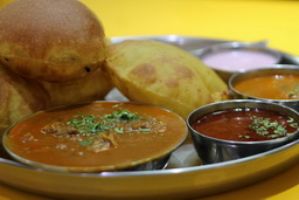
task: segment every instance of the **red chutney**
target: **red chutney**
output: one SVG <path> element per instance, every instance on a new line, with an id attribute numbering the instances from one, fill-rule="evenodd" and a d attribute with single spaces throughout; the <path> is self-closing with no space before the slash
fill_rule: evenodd
<path id="1" fill-rule="evenodd" d="M 266 110 L 258 109 L 227 109 L 229 110 L 220 111 L 211 113 L 203 117 L 198 119 L 192 126 L 194 129 L 204 135 L 215 138 L 220 139 L 238 141 L 255 141 L 268 140 L 283 137 L 290 133 L 294 133 L 297 129 L 298 126 L 294 119 L 287 116 L 284 116 L 276 112 Z"/>

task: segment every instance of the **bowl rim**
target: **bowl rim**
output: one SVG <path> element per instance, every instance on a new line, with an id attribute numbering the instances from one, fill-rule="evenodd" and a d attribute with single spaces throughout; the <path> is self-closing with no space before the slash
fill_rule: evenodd
<path id="1" fill-rule="evenodd" d="M 229 100 L 218 102 L 211 103 L 197 108 L 190 113 L 187 119 L 187 124 L 189 131 L 193 135 L 197 135 L 210 141 L 216 143 L 234 145 L 262 145 L 269 144 L 273 145 L 282 143 L 296 138 L 297 137 L 295 136 L 299 134 L 299 128 L 295 131 L 286 135 L 286 136 L 278 138 L 265 140 L 255 141 L 245 141 L 229 140 L 218 138 L 212 137 L 195 130 L 192 126 L 191 122 L 191 119 L 196 113 L 208 108 L 209 107 L 213 107 L 222 104 L 232 104 L 236 105 L 236 103 L 248 103 L 263 104 L 272 105 L 285 110 L 292 113 L 298 117 L 299 119 L 299 112 L 287 106 L 281 105 L 276 103 L 268 102 L 260 100 L 248 99 L 236 99 L 234 100 Z M 203 116 L 212 113 L 216 111 L 210 111 L 212 112 L 205 113 Z M 270 109 L 265 109 L 268 110 L 272 110 Z M 193 139 L 194 143 L 196 142 Z"/>
<path id="2" fill-rule="evenodd" d="M 16 161 L 27 166 L 50 171 L 62 172 L 83 173 L 99 173 L 112 171 L 119 170 L 125 170 L 131 168 L 157 160 L 162 159 L 169 155 L 184 143 L 188 136 L 188 128 L 186 123 L 184 119 L 178 114 L 168 109 L 161 106 L 155 105 L 146 104 L 137 102 L 117 101 L 109 101 L 100 100 L 96 101 L 91 101 L 68 105 L 57 106 L 49 109 L 41 110 L 27 116 L 16 122 L 6 129 L 1 138 L 2 145 L 5 151 Z M 89 166 L 85 167 L 77 166 L 65 166 L 53 165 L 40 162 L 29 159 L 19 155 L 9 148 L 7 144 L 8 136 L 10 132 L 15 126 L 32 117 L 40 114 L 45 112 L 49 112 L 61 109 L 70 108 L 78 106 L 83 106 L 89 104 L 99 104 L 97 103 L 112 104 L 126 104 L 146 106 L 146 107 L 160 109 L 175 116 L 178 120 L 185 124 L 184 130 L 178 142 L 174 144 L 169 148 L 165 150 L 158 154 L 154 154 L 153 156 L 129 162 L 124 163 L 120 165 L 115 165 Z"/>
<path id="3" fill-rule="evenodd" d="M 244 98 L 254 99 L 277 103 L 295 103 L 299 102 L 299 99 L 273 99 L 258 97 L 250 95 L 246 95 L 240 91 L 235 88 L 235 85 L 238 78 L 245 77 L 251 75 L 255 76 L 262 72 L 269 72 L 269 74 L 273 74 L 277 71 L 297 71 L 299 75 L 299 66 L 287 64 L 275 64 L 273 65 L 269 65 L 269 67 L 267 68 L 263 68 L 245 71 L 246 72 L 235 73 L 231 76 L 230 77 L 228 81 L 228 87 L 230 91 L 233 95 L 236 94 L 241 97 Z"/>

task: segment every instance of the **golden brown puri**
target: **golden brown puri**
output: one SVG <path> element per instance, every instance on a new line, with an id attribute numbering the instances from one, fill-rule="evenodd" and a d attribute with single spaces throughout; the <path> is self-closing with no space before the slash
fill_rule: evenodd
<path id="1" fill-rule="evenodd" d="M 226 98 L 227 89 L 226 85 L 211 69 L 207 67 L 197 58 L 185 51 L 171 45 L 154 41 L 126 41 L 109 47 L 107 62 L 108 70 L 113 82 L 118 89 L 131 100 L 151 104 L 163 106 L 176 112 L 185 117 L 195 108 L 208 103 Z"/>
<path id="2" fill-rule="evenodd" d="M 0 127 L 0 136 L 4 129 L 8 127 L 15 122 L 28 115 L 36 111 L 44 109 L 49 105 L 48 98 L 45 92 L 39 84 L 33 81 L 26 80 L 11 72 L 10 72 L 2 66 L 0 64 Z"/>
<path id="3" fill-rule="evenodd" d="M 106 48 L 104 31 L 102 26 L 94 14 L 78 1 L 74 0 L 17 0 L 0 10 L 0 63 L 19 74 L 26 77 L 41 80 L 58 82 L 71 80 L 83 77 L 100 67 L 104 62 L 106 55 Z"/>
<path id="4" fill-rule="evenodd" d="M 82 78 L 70 81 L 64 82 L 50 82 L 42 81 L 41 83 L 48 95 L 50 99 L 51 106 L 55 106 L 62 105 L 73 104 L 95 100 L 99 100 L 103 98 L 112 88 L 112 84 L 110 79 L 106 72 L 100 66 L 97 70 Z"/>
<path id="5" fill-rule="evenodd" d="M 24 78 L 12 72 L 0 65 L 0 136 L 3 130 L 22 118 L 39 110 L 47 109 L 55 106 L 73 104 L 102 99 L 112 87 L 110 79 L 106 72 L 103 71 L 102 67 L 82 78 L 72 81 L 55 83 L 53 82 L 40 81 Z"/>

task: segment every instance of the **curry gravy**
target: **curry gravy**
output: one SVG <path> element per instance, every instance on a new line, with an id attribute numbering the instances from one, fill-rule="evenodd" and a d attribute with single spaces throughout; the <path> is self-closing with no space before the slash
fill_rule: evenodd
<path id="1" fill-rule="evenodd" d="M 238 82 L 234 85 L 235 89 L 244 94 L 248 96 L 260 98 L 273 99 L 283 100 L 292 99 L 299 99 L 299 75 L 291 74 L 271 74 L 267 75 L 259 76 L 245 79 Z"/>
<path id="2" fill-rule="evenodd" d="M 226 140 L 239 141 L 256 141 L 269 140 L 273 139 L 287 136 L 289 134 L 294 134 L 298 127 L 298 123 L 294 121 L 294 119 L 287 116 L 281 115 L 280 113 L 272 111 L 260 109 L 246 109 L 231 109 L 220 111 L 214 112 L 206 115 L 198 119 L 192 126 L 195 130 L 204 135 L 214 138 Z"/>
<path id="3" fill-rule="evenodd" d="M 187 130 L 184 120 L 177 115 L 173 113 L 157 107 L 126 103 L 96 102 L 89 104 L 39 113 L 19 123 L 10 129 L 6 143 L 7 147 L 15 154 L 26 159 L 50 165 L 70 167 L 90 167 L 104 169 L 120 168 L 124 166 L 128 166 L 134 163 L 142 162 L 142 160 L 157 158 L 168 153 L 182 143 L 187 134 Z M 140 116 L 145 116 L 158 122 L 164 125 L 160 128 L 153 132 L 147 130 L 145 134 L 143 131 L 129 132 L 124 131 L 120 134 L 111 130 L 104 133 L 113 135 L 113 141 L 108 148 L 99 151 L 95 151 L 88 149 L 88 144 L 82 145 L 76 139 L 72 139 L 76 133 L 72 133 L 67 137 L 53 136 L 52 134 L 41 131 L 48 125 L 57 122 L 66 122 L 70 119 L 79 114 L 90 115 L 99 117 L 108 115 L 117 110 L 125 110 Z"/>

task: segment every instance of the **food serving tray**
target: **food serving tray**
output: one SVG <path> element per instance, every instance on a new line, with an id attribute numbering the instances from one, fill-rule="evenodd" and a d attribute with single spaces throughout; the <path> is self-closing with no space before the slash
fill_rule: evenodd
<path id="1" fill-rule="evenodd" d="M 187 144 L 182 147 L 173 154 L 172 160 L 178 159 L 182 162 L 179 164 L 174 164 L 163 170 L 141 171 L 108 172 L 98 173 L 75 173 L 55 172 L 32 168 L 18 163 L 8 158 L 0 145 L 0 181 L 6 184 L 28 191 L 57 198 L 57 197 L 73 199 L 100 198 L 109 199 L 118 198 L 135 199 L 146 198 L 150 199 L 159 198 L 184 199 L 194 197 L 199 197 L 225 191 L 250 184 L 254 182 L 271 176 L 285 169 L 299 160 L 299 139 L 278 148 L 252 156 L 236 160 L 207 165 L 200 165 L 195 158 L 191 161 L 184 158 L 195 154 L 192 144 Z M 165 36 L 131 37 L 125 37 L 111 38 L 114 43 L 129 39 L 152 39 L 170 43 L 177 45 L 189 51 L 191 51 L 211 45 L 228 41 L 211 39 L 178 36 L 176 35 L 169 35 Z M 105 99 L 112 100 L 126 100 L 122 95 L 115 90 L 112 90 Z M 288 54 L 283 53 L 284 58 L 283 62 L 289 64 L 298 64 L 298 59 Z M 266 45 L 263 41 L 259 45 Z"/>

